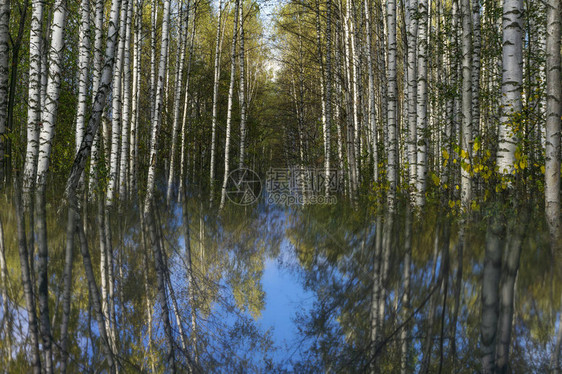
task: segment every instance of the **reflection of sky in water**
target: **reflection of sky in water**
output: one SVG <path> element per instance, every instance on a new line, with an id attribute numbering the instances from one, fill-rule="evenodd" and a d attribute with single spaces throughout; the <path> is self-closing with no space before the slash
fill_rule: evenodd
<path id="1" fill-rule="evenodd" d="M 308 314 L 307 312 L 312 306 L 314 299 L 314 294 L 303 289 L 301 282 L 295 274 L 296 270 L 289 270 L 286 265 L 298 264 L 293 247 L 285 240 L 281 243 L 281 257 L 285 264 L 281 264 L 279 260 L 267 258 L 262 279 L 262 284 L 266 297 L 266 305 L 261 318 L 258 322 L 266 329 L 271 328 L 273 332 L 273 339 L 279 349 L 274 357 L 279 361 L 299 358 L 299 353 L 308 347 L 301 346 L 301 337 L 293 321 L 297 312 Z"/>

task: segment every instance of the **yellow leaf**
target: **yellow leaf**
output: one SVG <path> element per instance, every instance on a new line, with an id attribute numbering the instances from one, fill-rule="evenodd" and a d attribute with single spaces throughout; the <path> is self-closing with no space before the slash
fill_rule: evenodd
<path id="1" fill-rule="evenodd" d="M 439 186 L 440 182 L 440 180 L 438 176 L 436 174 L 432 173 L 431 177 L 433 181 L 436 186 Z"/>
<path id="2" fill-rule="evenodd" d="M 455 202 L 451 200 L 449 200 L 449 204 L 450 208 L 454 208 L 455 204 Z"/>
<path id="3" fill-rule="evenodd" d="M 468 158 L 468 154 L 465 150 L 461 150 L 461 157 L 464 159 Z"/>
<path id="4" fill-rule="evenodd" d="M 449 159 L 449 155 L 447 151 L 445 150 L 443 150 L 442 153 L 444 159 L 447 160 Z"/>
<path id="5" fill-rule="evenodd" d="M 541 165 L 540 169 L 542 174 L 545 174 L 545 166 L 543 165 Z"/>
<path id="6" fill-rule="evenodd" d="M 474 152 L 477 152 L 480 148 L 480 143 L 478 140 L 474 142 L 473 147 Z"/>

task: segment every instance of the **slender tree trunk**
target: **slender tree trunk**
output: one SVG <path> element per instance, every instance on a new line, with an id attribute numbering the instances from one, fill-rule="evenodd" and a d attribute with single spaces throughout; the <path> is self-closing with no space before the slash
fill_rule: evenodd
<path id="1" fill-rule="evenodd" d="M 417 10 L 418 4 L 418 0 L 409 0 L 407 11 L 409 20 L 408 24 L 407 37 L 407 85 L 408 129 L 409 135 L 408 152 L 408 156 L 410 183 L 413 187 L 417 186 L 417 96 L 417 66 L 416 62 L 418 29 L 418 15 Z"/>
<path id="2" fill-rule="evenodd" d="M 79 150 L 75 157 L 69 178 L 66 185 L 65 192 L 68 195 L 70 191 L 76 190 L 79 179 L 84 170 L 87 159 L 90 153 L 94 136 L 97 132 L 106 102 L 106 97 L 109 92 L 113 69 L 115 54 L 115 49 L 118 32 L 118 26 L 121 0 L 113 0 L 110 13 L 110 18 L 106 44 L 104 64 L 98 89 L 96 93 L 92 110 L 88 122 L 84 137 Z"/>
<path id="3" fill-rule="evenodd" d="M 59 97 L 61 82 L 61 75 L 63 64 L 64 36 L 64 31 L 66 23 L 66 0 L 56 0 L 54 6 L 54 10 L 53 19 L 50 32 L 51 36 L 51 40 L 48 57 L 48 77 L 44 107 L 42 111 L 40 136 L 37 172 L 37 182 L 40 190 L 44 188 L 46 181 L 52 147 Z"/>
<path id="4" fill-rule="evenodd" d="M 217 23 L 215 44 L 214 71 L 213 97 L 212 112 L 212 121 L 211 128 L 212 126 L 211 143 L 210 168 L 210 202 L 213 203 L 214 193 L 215 158 L 217 117 L 218 107 L 218 100 L 220 77 L 220 53 L 222 41 L 221 31 L 222 15 L 223 11 L 222 6 L 222 0 L 219 0 L 218 17 Z"/>
<path id="5" fill-rule="evenodd" d="M 244 7 L 242 3 L 239 7 L 239 30 L 240 34 L 239 53 L 240 86 L 239 91 L 240 119 L 240 145 L 239 168 L 245 167 L 245 154 L 246 150 L 245 147 L 247 131 L 247 111 L 246 88 L 245 65 L 244 35 Z"/>
<path id="6" fill-rule="evenodd" d="M 123 83 L 122 121 L 121 143 L 121 150 L 118 181 L 119 183 L 119 197 L 121 201 L 125 200 L 127 193 L 128 171 L 129 161 L 128 163 L 129 150 L 130 126 L 131 120 L 130 116 L 131 100 L 131 70 L 130 51 L 131 31 L 133 15 L 133 0 L 129 0 L 126 18 L 126 26 L 124 38 Z M 136 113 L 132 112 L 133 116 Z"/>
<path id="7" fill-rule="evenodd" d="M 155 97 L 154 112 L 152 119 L 151 137 L 149 157 L 149 164 L 145 202 L 145 214 L 150 211 L 153 197 L 157 160 L 158 141 L 162 118 L 163 97 L 164 87 L 164 80 L 167 68 L 167 54 L 169 38 L 170 6 L 170 0 L 164 1 L 164 9 L 162 27 L 162 37 L 158 75 Z"/>
<path id="8" fill-rule="evenodd" d="M 79 85 L 76 126 L 75 147 L 77 153 L 78 151 L 83 137 L 85 125 L 86 105 L 87 98 L 88 80 L 90 44 L 89 36 L 90 26 L 89 1 L 85 0 L 82 0 L 80 5 L 79 54 L 79 75 L 78 79 Z"/>
<path id="9" fill-rule="evenodd" d="M 472 192 L 472 184 L 469 167 L 471 163 L 472 145 L 472 57 L 472 29 L 470 7 L 470 0 L 462 0 L 461 8 L 462 18 L 462 101 L 462 125 L 461 129 L 462 135 L 460 140 L 461 148 L 461 200 L 462 206 L 465 210 L 469 209 Z"/>
<path id="10" fill-rule="evenodd" d="M 507 174 L 511 174 L 514 168 L 515 158 L 515 152 L 518 134 L 514 134 L 518 121 L 517 115 L 521 112 L 522 107 L 521 98 L 522 74 L 522 15 L 523 9 L 522 0 L 503 0 L 503 12 L 502 23 L 503 29 L 502 54 L 502 90 L 501 103 L 502 113 L 500 118 L 497 163 L 500 173 Z"/>
<path id="11" fill-rule="evenodd" d="M 140 88 L 141 72 L 142 37 L 142 21 L 144 1 L 136 1 L 134 10 L 135 16 L 133 60 L 133 77 L 132 100 L 132 111 L 130 138 L 129 142 L 130 146 L 129 158 L 128 181 L 129 195 L 133 196 L 137 193 L 138 147 L 139 114 L 141 92 Z"/>
<path id="12" fill-rule="evenodd" d="M 44 4 L 43 0 L 32 0 L 32 7 L 29 56 L 29 77 L 27 125 L 27 143 L 23 182 L 24 201 L 28 201 L 28 194 L 35 184 L 37 169 L 37 162 L 39 147 L 39 125 L 41 121 L 41 111 L 42 107 L 41 92 L 41 60 L 42 42 L 43 10 Z"/>
<path id="13" fill-rule="evenodd" d="M 5 135 L 7 126 L 9 94 L 9 58 L 9 35 L 10 13 L 10 0 L 0 0 L 0 183 L 3 183 L 5 166 L 4 164 L 5 152 Z"/>
<path id="14" fill-rule="evenodd" d="M 240 0 L 235 0 L 235 7 L 234 11 L 235 13 L 233 27 L 233 33 L 231 47 L 231 68 L 230 81 L 227 111 L 226 136 L 225 146 L 224 169 L 224 174 L 221 193 L 220 209 L 223 208 L 226 201 L 226 191 L 229 173 L 230 153 L 231 127 L 233 107 L 233 103 L 236 61 L 236 43 L 238 35 L 238 17 L 240 4 Z"/>
<path id="15" fill-rule="evenodd" d="M 191 33 L 189 43 L 188 63 L 187 64 L 186 79 L 184 99 L 183 114 L 181 132 L 180 168 L 180 173 L 179 190 L 180 192 L 183 188 L 187 188 L 185 175 L 186 163 L 186 153 L 189 154 L 189 148 L 187 142 L 188 131 L 191 127 L 191 116 L 188 116 L 188 108 L 190 101 L 190 91 L 191 73 L 193 57 L 194 42 L 196 33 L 196 24 L 195 20 L 197 12 L 197 4 L 195 2 L 193 12 L 193 20 L 191 28 Z M 179 193 L 178 198 L 183 197 Z"/>
<path id="16" fill-rule="evenodd" d="M 171 203 L 172 187 L 174 178 L 175 166 L 175 157 L 178 131 L 180 116 L 180 106 L 182 82 L 184 66 L 186 42 L 185 42 L 187 35 L 190 6 L 190 1 L 187 2 L 187 11 L 182 8 L 180 12 L 180 30 L 178 62 L 178 67 L 176 70 L 174 97 L 173 112 L 172 139 L 170 158 L 170 164 L 167 187 L 166 198 L 167 205 Z"/>
<path id="17" fill-rule="evenodd" d="M 104 11 L 103 0 L 95 0 L 95 15 L 94 28 L 95 32 L 94 41 L 93 69 L 92 92 L 92 102 L 94 103 L 100 84 L 102 72 L 102 58 L 103 54 L 102 47 Z M 92 145 L 92 156 L 90 164 L 90 169 L 88 187 L 88 191 L 91 198 L 96 196 L 94 189 L 98 176 L 97 174 L 98 164 L 101 155 L 98 150 L 102 150 L 100 140 L 99 131 L 95 131 L 94 141 Z M 81 143 L 76 145 L 79 149 Z"/>
<path id="18" fill-rule="evenodd" d="M 122 85 L 123 81 L 122 76 L 125 45 L 127 21 L 128 2 L 133 0 L 123 0 L 121 6 L 118 39 L 119 37 L 119 45 L 113 73 L 111 120 L 111 147 L 109 165 L 109 178 L 107 187 L 106 202 L 107 206 L 111 207 L 114 202 L 116 188 L 118 193 L 119 164 L 122 114 Z"/>
<path id="19" fill-rule="evenodd" d="M 416 205 L 420 206 L 424 206 L 425 197 L 427 166 L 427 96 L 427 60 L 428 38 L 428 4 L 427 0 L 419 0 L 418 5 L 418 14 L 419 20 L 418 31 L 417 54 L 417 104 L 416 108 L 417 112 L 416 118 L 417 126 L 417 166 Z"/>
<path id="20" fill-rule="evenodd" d="M 387 176 L 389 184 L 388 198 L 389 208 L 392 212 L 394 205 L 395 194 L 398 182 L 398 140 L 399 136 L 396 132 L 397 114 L 397 106 L 396 73 L 397 69 L 396 52 L 397 47 L 396 38 L 396 0 L 389 0 L 387 3 L 388 62 L 387 78 L 388 80 L 387 102 L 388 106 L 387 113 L 387 125 L 389 137 L 388 143 L 387 166 Z M 423 81 L 419 80 L 419 84 L 425 84 L 425 78 Z M 424 28 L 420 27 L 420 36 L 424 35 L 421 31 Z M 424 0 L 420 0 L 422 5 Z M 420 14 L 421 12 L 421 4 L 420 6 Z"/>
<path id="21" fill-rule="evenodd" d="M 561 43 L 561 21 L 560 17 L 561 7 L 560 0 L 548 0 L 547 5 L 547 18 L 546 55 L 547 105 L 546 137 L 545 188 L 545 200 L 546 214 L 553 243 L 558 243 L 562 236 L 560 220 L 560 189 L 561 147 L 560 143 L 561 135 L 562 97 L 561 78 L 561 57 L 560 53 Z"/>

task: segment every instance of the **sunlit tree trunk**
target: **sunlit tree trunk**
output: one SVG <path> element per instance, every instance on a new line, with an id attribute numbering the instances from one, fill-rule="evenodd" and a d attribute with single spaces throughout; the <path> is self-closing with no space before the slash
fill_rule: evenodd
<path id="1" fill-rule="evenodd" d="M 417 67 L 416 63 L 418 28 L 418 15 L 417 10 L 418 0 L 409 0 L 407 11 L 407 102 L 408 114 L 407 118 L 408 128 L 408 157 L 409 169 L 410 185 L 414 187 L 417 185 L 417 96 Z"/>
<path id="2" fill-rule="evenodd" d="M 133 81 L 131 110 L 132 114 L 131 121 L 131 127 L 129 145 L 129 156 L 128 181 L 129 195 L 133 197 L 137 190 L 138 153 L 139 112 L 141 92 L 140 88 L 141 74 L 142 37 L 142 21 L 144 1 L 135 1 L 134 19 L 135 17 L 134 36 L 133 63 Z"/>
<path id="3" fill-rule="evenodd" d="M 78 98 L 78 103 L 76 124 L 75 147 L 78 153 L 84 132 L 86 109 L 88 82 L 90 42 L 89 37 L 90 24 L 89 1 L 85 0 L 82 0 L 80 6 L 80 22 L 79 37 L 80 41 L 79 50 L 79 76 L 78 81 L 79 85 Z"/>
<path id="4" fill-rule="evenodd" d="M 167 185 L 166 200 L 167 204 L 171 204 L 172 187 L 174 178 L 175 166 L 175 158 L 177 139 L 178 128 L 180 119 L 180 108 L 181 96 L 182 80 L 184 67 L 186 40 L 188 25 L 187 19 L 188 21 L 189 13 L 190 1 L 187 2 L 187 11 L 182 8 L 180 12 L 180 36 L 178 42 L 179 46 L 178 63 L 178 67 L 176 70 L 174 95 L 173 114 L 172 136 L 172 140 L 170 156 L 170 165 Z"/>
<path id="5" fill-rule="evenodd" d="M 333 80 L 332 73 L 332 64 L 331 60 L 332 54 L 332 0 L 327 0 L 326 11 L 326 64 L 325 97 L 326 104 L 325 105 L 326 117 L 325 121 L 324 142 L 324 162 L 325 178 L 324 182 L 325 194 L 328 195 L 330 187 L 330 160 L 331 162 L 330 153 L 331 149 L 330 144 L 330 138 L 332 122 L 332 84 Z"/>
<path id="6" fill-rule="evenodd" d="M 222 15 L 223 11 L 222 6 L 222 0 L 219 0 L 217 27 L 216 28 L 214 64 L 214 74 L 213 93 L 212 116 L 211 152 L 210 159 L 210 200 L 212 204 L 214 193 L 215 163 L 216 143 L 216 133 L 218 105 L 218 100 L 220 77 L 220 55 L 222 40 L 221 31 Z"/>
<path id="7" fill-rule="evenodd" d="M 102 59 L 103 53 L 102 49 L 103 29 L 103 0 L 95 0 L 94 41 L 93 66 L 92 76 L 93 74 L 92 85 L 92 103 L 94 103 L 100 84 L 102 72 Z M 97 170 L 97 164 L 100 158 L 99 150 L 101 150 L 99 135 L 99 131 L 94 134 L 94 141 L 91 150 L 92 155 L 90 163 L 90 168 L 88 185 L 89 197 L 96 197 L 94 190 L 98 177 Z M 81 147 L 77 144 L 77 148 Z"/>
<path id="8" fill-rule="evenodd" d="M 184 89 L 185 93 L 184 98 L 183 114 L 181 132 L 180 168 L 180 172 L 179 191 L 187 187 L 185 186 L 186 182 L 186 153 L 190 153 L 187 142 L 188 127 L 191 127 L 191 117 L 188 118 L 188 108 L 191 101 L 190 98 L 190 88 L 192 64 L 193 60 L 194 42 L 196 34 L 196 23 L 195 21 L 197 9 L 197 3 L 195 3 L 193 10 L 193 20 L 191 28 L 191 33 L 189 43 L 189 49 L 186 73 L 186 83 Z M 179 193 L 178 198 L 183 197 Z M 189 120 L 189 126 L 187 125 Z"/>
<path id="9" fill-rule="evenodd" d="M 112 94 L 111 123 L 111 147 L 109 165 L 109 178 L 107 187 L 106 202 L 107 206 L 112 206 L 114 202 L 116 189 L 118 189 L 120 145 L 121 135 L 122 109 L 122 83 L 123 61 L 125 46 L 128 2 L 133 0 L 123 0 L 120 13 L 119 32 L 119 45 L 117 53 L 113 75 Z"/>
<path id="10" fill-rule="evenodd" d="M 503 11 L 502 24 L 503 28 L 502 37 L 502 77 L 501 116 L 500 120 L 497 159 L 497 163 L 500 173 L 505 174 L 510 174 L 514 168 L 516 143 L 518 134 L 513 133 L 518 126 L 516 125 L 522 121 L 518 117 L 522 108 L 521 96 L 522 74 L 522 17 L 523 7 L 522 0 L 503 0 Z"/>
<path id="11" fill-rule="evenodd" d="M 41 129 L 39 139 L 39 148 L 37 172 L 37 181 L 39 189 L 43 189 L 46 181 L 52 147 L 52 142 L 54 134 L 61 82 L 61 74 L 63 65 L 64 31 L 66 23 L 66 0 L 57 0 L 54 5 L 53 19 L 50 31 L 51 40 L 48 58 L 48 77 L 45 101 L 41 119 Z"/>
<path id="12" fill-rule="evenodd" d="M 28 99 L 26 156 L 24 168 L 23 185 L 24 200 L 28 200 L 27 196 L 29 192 L 34 186 L 37 172 L 37 162 L 39 147 L 39 124 L 41 121 L 41 110 L 42 106 L 41 93 L 41 62 L 42 40 L 43 14 L 44 0 L 32 0 L 32 8 L 29 55 L 29 78 Z"/>
<path id="13" fill-rule="evenodd" d="M 389 209 L 393 210 L 395 194 L 398 181 L 398 138 L 396 122 L 397 120 L 397 106 L 396 73 L 397 69 L 396 52 L 397 45 L 396 40 L 396 0 L 389 0 L 387 3 L 387 31 L 388 39 L 387 43 L 388 53 L 388 64 L 387 77 L 388 81 L 387 102 L 388 107 L 387 114 L 387 123 L 389 140 L 388 141 L 387 164 L 387 176 L 389 184 L 388 199 L 390 205 Z M 420 26 L 420 37 L 425 36 Z M 425 81 L 420 79 L 418 83 L 423 85 Z"/>
<path id="14" fill-rule="evenodd" d="M 164 1 L 164 9 L 162 27 L 162 39 L 161 44 L 160 59 L 158 67 L 158 76 L 155 95 L 154 114 L 152 118 L 151 131 L 150 151 L 148 160 L 149 164 L 145 202 L 145 212 L 150 211 L 151 207 L 154 190 L 157 161 L 158 140 L 162 118 L 163 97 L 164 87 L 164 80 L 167 68 L 167 54 L 169 38 L 170 2 L 170 0 Z"/>
<path id="15" fill-rule="evenodd" d="M 470 0 L 462 0 L 461 8 L 462 20 L 462 118 L 462 125 L 461 130 L 462 134 L 460 139 L 461 149 L 461 204 L 466 211 L 469 207 L 472 193 L 472 186 L 470 173 L 468 168 L 471 162 L 472 146 L 472 103 L 472 82 L 472 27 L 470 7 Z"/>
<path id="16" fill-rule="evenodd" d="M 220 209 L 223 209 L 226 199 L 226 191 L 229 173 L 230 151 L 231 129 L 234 89 L 236 61 L 236 43 L 238 35 L 238 17 L 240 4 L 240 0 L 235 0 L 235 5 L 234 14 L 235 12 L 233 27 L 233 33 L 231 47 L 231 68 L 230 81 L 227 111 L 226 136 L 225 145 L 224 168 L 224 173 L 221 196 Z"/>
<path id="17" fill-rule="evenodd" d="M 418 15 L 419 19 L 418 30 L 417 53 L 417 101 L 416 108 L 417 112 L 416 116 L 417 128 L 417 175 L 416 196 L 415 200 L 417 206 L 423 206 L 425 199 L 426 180 L 427 170 L 427 106 L 427 76 L 428 78 L 427 65 L 428 33 L 428 0 L 419 0 L 418 5 Z"/>
<path id="18" fill-rule="evenodd" d="M 546 55 L 547 105 L 546 134 L 545 189 L 545 203 L 547 220 L 554 244 L 562 237 L 560 223 L 560 182 L 561 154 L 560 144 L 561 134 L 562 101 L 561 74 L 561 57 L 560 53 L 561 45 L 561 22 L 560 15 L 561 9 L 560 0 L 548 0 L 547 5 L 547 18 Z"/>
<path id="19" fill-rule="evenodd" d="M 481 7 L 480 0 L 471 0 L 472 6 L 472 138 L 475 139 L 480 135 L 480 78 L 481 56 L 481 34 L 480 17 Z"/>
<path id="20" fill-rule="evenodd" d="M 239 78 L 240 82 L 239 94 L 240 116 L 240 145 L 239 168 L 245 167 L 245 155 L 246 149 L 245 147 L 247 131 L 247 111 L 246 88 L 245 66 L 244 33 L 244 7 L 242 3 L 239 7 L 239 30 L 240 34 L 239 36 L 240 40 L 239 47 L 239 66 L 240 74 Z"/>
<path id="21" fill-rule="evenodd" d="M 157 63 L 156 59 L 157 47 L 157 40 L 158 18 L 158 0 L 151 0 L 151 17 L 150 40 L 150 88 L 149 92 L 150 106 L 150 120 L 154 119 L 155 105 L 155 101 L 157 71 Z"/>
<path id="22" fill-rule="evenodd" d="M 368 0 L 363 0 L 365 17 L 365 30 L 367 49 L 367 55 L 368 87 L 368 107 L 367 111 L 368 119 L 368 127 L 370 134 L 371 150 L 373 158 L 373 180 L 378 183 L 378 161 L 376 112 L 375 89 L 373 58 L 372 36 L 373 32 L 371 22 L 371 8 Z M 337 122 L 339 122 L 338 116 L 335 116 Z M 336 47 L 336 53 L 338 53 L 337 46 Z"/>
<path id="23" fill-rule="evenodd" d="M 118 179 L 119 187 L 119 200 L 125 200 L 127 191 L 128 173 L 129 141 L 130 135 L 129 126 L 131 122 L 130 116 L 131 100 L 131 68 L 130 59 L 131 31 L 133 15 L 133 0 L 129 0 L 126 18 L 126 23 L 125 34 L 123 35 L 124 41 L 123 72 L 123 89 L 122 112 L 121 152 L 119 160 L 119 175 Z"/>

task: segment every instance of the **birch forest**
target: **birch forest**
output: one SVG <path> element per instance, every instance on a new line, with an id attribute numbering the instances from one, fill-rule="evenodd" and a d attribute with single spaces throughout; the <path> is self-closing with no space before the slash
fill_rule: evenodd
<path id="1" fill-rule="evenodd" d="M 0 373 L 444 373 L 562 373 L 562 313 L 561 129 L 562 119 L 562 0 L 0 0 Z"/>

